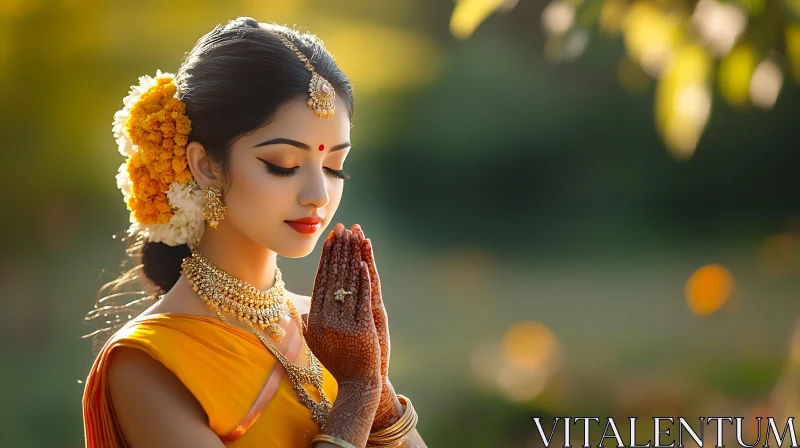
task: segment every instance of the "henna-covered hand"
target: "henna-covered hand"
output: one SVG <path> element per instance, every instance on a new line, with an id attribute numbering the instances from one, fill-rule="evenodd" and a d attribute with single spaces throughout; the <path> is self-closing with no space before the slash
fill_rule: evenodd
<path id="1" fill-rule="evenodd" d="M 362 259 L 361 238 L 337 223 L 335 230 L 325 241 L 311 299 L 309 314 L 303 316 L 303 335 L 309 347 L 322 364 L 337 380 L 339 392 L 327 420 L 324 431 L 360 446 L 365 444 L 377 410 L 382 387 L 380 372 L 380 345 L 373 317 L 371 287 L 368 266 Z M 350 293 L 339 297 L 345 300 L 337 300 L 336 294 L 341 288 Z"/>
<path id="2" fill-rule="evenodd" d="M 379 340 L 381 351 L 381 357 L 380 370 L 382 379 L 388 379 L 389 362 L 390 352 L 390 340 L 388 323 L 388 319 L 381 293 L 380 279 L 374 257 L 371 241 L 365 236 L 359 224 L 354 224 L 351 229 L 354 235 L 356 235 L 362 240 L 361 247 L 361 254 L 369 270 L 369 277 L 371 285 L 371 304 L 374 321 Z"/>
<path id="3" fill-rule="evenodd" d="M 388 378 L 390 353 L 390 340 L 388 318 L 382 296 L 380 282 L 371 241 L 365 236 L 359 224 L 355 224 L 351 227 L 352 233 L 362 239 L 361 248 L 362 255 L 368 266 L 371 285 L 371 306 L 381 351 L 381 361 L 380 366 L 382 390 L 380 398 L 380 402 L 373 425 L 373 431 L 387 427 L 396 421 L 402 416 L 404 409 L 397 396 Z"/>
<path id="4" fill-rule="evenodd" d="M 326 239 L 312 295 L 310 308 L 303 334 L 310 349 L 340 384 L 353 382 L 361 384 L 372 383 L 380 374 L 380 346 L 371 308 L 372 301 L 368 268 L 362 259 L 360 248 L 361 239 L 344 228 L 341 236 L 334 234 L 333 238 Z M 335 293 L 342 288 L 349 294 L 343 295 L 344 301 L 336 300 Z"/>

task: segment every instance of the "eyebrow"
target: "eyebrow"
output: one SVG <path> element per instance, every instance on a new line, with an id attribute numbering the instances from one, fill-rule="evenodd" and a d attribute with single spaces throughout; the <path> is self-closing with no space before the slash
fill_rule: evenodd
<path id="1" fill-rule="evenodd" d="M 304 143 L 294 140 L 286 138 L 281 137 L 262 142 L 253 147 L 257 147 L 264 146 L 274 144 L 285 144 L 293 146 L 305 150 L 310 150 L 310 146 Z M 351 142 L 344 142 L 344 143 L 334 146 L 330 148 L 329 152 L 331 152 L 346 148 L 351 146 Z"/>

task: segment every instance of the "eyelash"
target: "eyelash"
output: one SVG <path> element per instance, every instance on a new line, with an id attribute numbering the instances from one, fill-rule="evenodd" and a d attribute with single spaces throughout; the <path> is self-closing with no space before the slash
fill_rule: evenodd
<path id="1" fill-rule="evenodd" d="M 284 168 L 271 163 L 259 158 L 265 165 L 268 173 L 280 177 L 289 177 L 295 174 L 298 167 L 290 168 Z M 348 180 L 350 179 L 350 175 L 346 173 L 341 170 L 336 170 L 325 167 L 323 168 L 332 176 L 339 179 Z"/>

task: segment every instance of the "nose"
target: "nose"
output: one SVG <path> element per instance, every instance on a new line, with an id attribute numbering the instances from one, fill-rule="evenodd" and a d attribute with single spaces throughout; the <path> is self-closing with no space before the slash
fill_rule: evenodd
<path id="1" fill-rule="evenodd" d="M 327 205 L 330 200 L 326 186 L 325 174 L 322 173 L 322 169 L 320 169 L 311 174 L 306 178 L 298 195 L 298 201 L 302 206 L 311 205 L 317 208 L 322 208 Z"/>

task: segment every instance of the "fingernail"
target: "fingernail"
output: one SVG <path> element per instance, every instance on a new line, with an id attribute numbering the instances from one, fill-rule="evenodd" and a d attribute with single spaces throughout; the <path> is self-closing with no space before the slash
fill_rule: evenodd
<path id="1" fill-rule="evenodd" d="M 337 223 L 334 230 L 337 237 L 341 237 L 343 233 L 344 229 L 344 227 L 341 223 Z"/>

